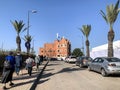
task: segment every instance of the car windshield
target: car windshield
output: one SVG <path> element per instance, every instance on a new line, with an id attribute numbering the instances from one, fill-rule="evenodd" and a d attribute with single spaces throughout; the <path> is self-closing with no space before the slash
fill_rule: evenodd
<path id="1" fill-rule="evenodd" d="M 107 58 L 107 61 L 110 62 L 120 62 L 120 59 L 118 58 Z"/>

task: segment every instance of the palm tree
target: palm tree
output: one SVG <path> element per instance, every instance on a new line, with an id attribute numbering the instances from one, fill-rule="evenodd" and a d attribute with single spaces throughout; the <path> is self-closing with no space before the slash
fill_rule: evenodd
<path id="1" fill-rule="evenodd" d="M 32 37 L 30 35 L 26 35 L 25 37 L 24 35 L 24 39 L 26 43 L 25 44 L 25 45 L 27 49 L 27 54 L 31 53 L 30 52 L 30 46 L 31 48 L 30 42 L 32 41 Z"/>
<path id="2" fill-rule="evenodd" d="M 88 56 L 90 56 L 89 51 L 89 43 L 90 45 L 88 38 L 89 35 L 91 30 L 91 25 L 83 25 L 81 29 L 80 29 L 83 34 L 86 38 L 86 56 L 90 57 Z"/>
<path id="3" fill-rule="evenodd" d="M 107 6 L 106 9 L 107 14 L 105 14 L 101 9 L 101 14 L 103 18 L 104 18 L 107 23 L 108 25 L 109 23 L 110 28 L 108 34 L 108 57 L 113 57 L 114 55 L 113 46 L 113 42 L 115 35 L 113 28 L 113 24 L 114 24 L 117 18 L 119 11 L 119 7 L 118 9 L 119 4 L 119 0 L 118 0 L 116 4 L 115 3 L 115 7 L 113 4 Z"/>
<path id="4" fill-rule="evenodd" d="M 18 21 L 16 19 L 13 23 L 11 20 L 11 22 L 13 25 L 17 33 L 16 41 L 17 47 L 17 51 L 21 52 L 21 42 L 20 33 L 22 30 L 25 24 L 24 24 L 22 20 Z"/>

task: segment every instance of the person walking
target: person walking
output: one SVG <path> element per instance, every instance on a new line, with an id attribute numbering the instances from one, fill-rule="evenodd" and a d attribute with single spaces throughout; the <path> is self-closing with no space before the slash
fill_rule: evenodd
<path id="1" fill-rule="evenodd" d="M 40 64 L 44 63 L 43 62 L 43 55 L 41 55 L 40 58 Z"/>
<path id="2" fill-rule="evenodd" d="M 35 59 L 36 67 L 36 71 L 40 70 L 39 69 L 40 61 L 40 56 L 38 55 L 36 55 Z"/>
<path id="3" fill-rule="evenodd" d="M 34 61 L 34 60 L 31 56 L 30 54 L 26 60 L 26 65 L 28 72 L 29 76 L 31 76 L 32 72 L 32 68 Z"/>
<path id="4" fill-rule="evenodd" d="M 13 86 L 14 84 L 12 81 L 13 75 L 15 68 L 15 57 L 13 56 L 13 52 L 9 52 L 9 55 L 5 57 L 5 60 L 3 70 L 2 78 L 1 83 L 5 84 L 4 85 L 3 88 L 4 89 L 2 90 L 7 89 L 6 84 L 6 83 L 10 82 L 10 84 L 8 85 Z M 9 63 L 9 67 L 8 69 L 8 65 Z M 7 66 L 6 67 L 6 65 L 7 65 Z"/>
<path id="5" fill-rule="evenodd" d="M 20 70 L 22 66 L 22 55 L 21 57 L 20 52 L 17 52 L 17 55 L 15 57 L 16 64 L 15 65 L 15 71 L 18 76 L 20 71 Z"/>

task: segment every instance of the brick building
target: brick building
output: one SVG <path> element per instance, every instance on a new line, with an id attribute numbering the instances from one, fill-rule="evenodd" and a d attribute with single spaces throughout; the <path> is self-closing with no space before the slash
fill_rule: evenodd
<path id="1" fill-rule="evenodd" d="M 59 41 L 58 39 L 56 40 L 52 43 L 45 43 L 43 48 L 40 48 L 39 51 L 39 55 L 42 55 L 47 57 L 56 58 L 60 58 L 58 57 L 63 58 L 69 56 L 71 51 L 71 44 L 68 40 L 63 37 L 63 39 L 62 37 Z"/>

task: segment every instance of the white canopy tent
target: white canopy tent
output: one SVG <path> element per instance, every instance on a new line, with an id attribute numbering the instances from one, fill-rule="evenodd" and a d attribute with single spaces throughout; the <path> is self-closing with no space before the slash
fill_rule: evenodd
<path id="1" fill-rule="evenodd" d="M 92 48 L 92 51 L 90 52 L 90 56 L 93 58 L 99 57 L 104 56 L 102 57 L 107 56 L 108 50 L 108 44 L 106 44 Z M 120 40 L 116 41 L 114 41 L 113 44 L 114 53 L 114 57 L 116 57 L 120 58 Z"/>

